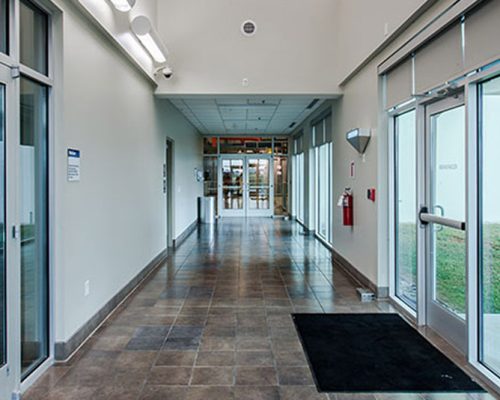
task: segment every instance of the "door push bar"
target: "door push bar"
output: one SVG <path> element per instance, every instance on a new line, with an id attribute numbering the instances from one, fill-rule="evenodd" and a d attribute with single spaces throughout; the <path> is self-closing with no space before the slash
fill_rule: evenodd
<path id="1" fill-rule="evenodd" d="M 454 220 L 433 214 L 431 214 L 426 206 L 421 208 L 419 214 L 419 218 L 420 222 L 424 225 L 428 225 L 430 223 L 441 225 L 455 229 L 463 231 L 467 230 L 466 229 L 466 222 Z"/>

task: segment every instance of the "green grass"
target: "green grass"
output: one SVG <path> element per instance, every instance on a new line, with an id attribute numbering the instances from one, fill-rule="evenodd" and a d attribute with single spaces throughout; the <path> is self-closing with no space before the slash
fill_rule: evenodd
<path id="1" fill-rule="evenodd" d="M 35 237 L 35 225 L 31 225 L 33 224 L 29 225 L 21 225 L 21 237 L 23 240 L 26 239 L 30 239 Z"/>
<path id="2" fill-rule="evenodd" d="M 466 301 L 465 267 L 466 263 L 465 244 L 465 233 L 451 228 L 444 228 L 435 232 L 436 245 L 435 250 L 437 278 L 436 292 L 438 300 L 446 304 L 457 313 L 465 313 Z M 483 272 L 482 276 L 484 289 L 483 298 L 483 308 L 485 313 L 500 313 L 500 224 L 489 224 L 484 226 Z M 399 237 L 398 256 L 400 269 L 399 273 L 401 281 L 409 283 L 416 281 L 416 253 L 415 226 L 410 224 L 402 224 L 399 228 Z"/>

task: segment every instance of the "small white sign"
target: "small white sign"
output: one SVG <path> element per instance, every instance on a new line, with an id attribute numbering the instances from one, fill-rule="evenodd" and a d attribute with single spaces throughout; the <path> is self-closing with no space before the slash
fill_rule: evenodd
<path id="1" fill-rule="evenodd" d="M 80 181 L 80 151 L 75 149 L 67 149 L 67 178 L 69 182 L 75 182 Z"/>

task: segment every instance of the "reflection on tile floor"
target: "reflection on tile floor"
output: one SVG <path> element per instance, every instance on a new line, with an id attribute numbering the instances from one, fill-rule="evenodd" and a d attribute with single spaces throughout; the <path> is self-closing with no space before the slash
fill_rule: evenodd
<path id="1" fill-rule="evenodd" d="M 493 399 L 488 395 L 446 394 L 441 395 L 323 394 L 317 392 L 290 314 L 294 312 L 393 312 L 386 302 L 360 303 L 351 282 L 339 271 L 332 268 L 329 251 L 313 238 L 300 235 L 301 228 L 297 224 L 281 220 L 260 219 L 246 220 L 235 219 L 220 222 L 215 230 L 206 226 L 188 238 L 186 242 L 168 258 L 168 262 L 109 319 L 68 364 L 52 367 L 23 398 L 30 400 L 46 399 L 139 400 L 222 400 L 226 399 L 255 400 L 280 399 L 284 400 L 403 399 Z"/>

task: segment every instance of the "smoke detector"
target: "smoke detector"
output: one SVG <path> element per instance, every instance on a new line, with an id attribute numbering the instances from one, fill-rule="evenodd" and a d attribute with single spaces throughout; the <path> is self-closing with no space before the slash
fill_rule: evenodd
<path id="1" fill-rule="evenodd" d="M 254 21 L 250 20 L 247 20 L 243 22 L 241 26 L 241 31 L 243 35 L 248 37 L 252 36 L 256 33 L 257 27 L 256 23 Z"/>

